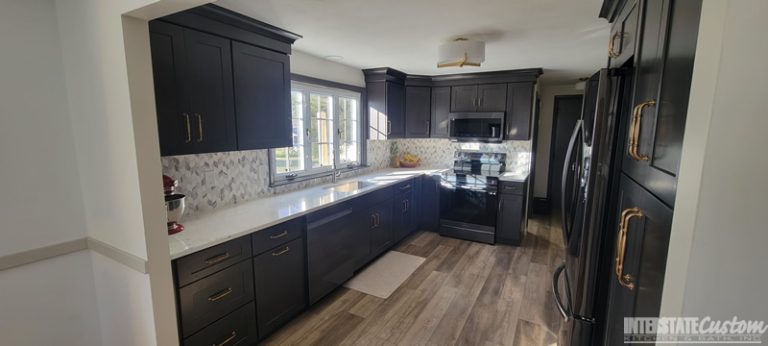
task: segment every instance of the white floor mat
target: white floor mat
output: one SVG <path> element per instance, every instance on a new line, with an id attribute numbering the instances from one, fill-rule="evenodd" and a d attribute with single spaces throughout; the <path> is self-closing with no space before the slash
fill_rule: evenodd
<path id="1" fill-rule="evenodd" d="M 382 256 L 363 271 L 359 273 L 345 284 L 346 287 L 371 295 L 382 298 L 387 298 L 426 260 L 424 258 L 394 251 L 390 251 Z"/>

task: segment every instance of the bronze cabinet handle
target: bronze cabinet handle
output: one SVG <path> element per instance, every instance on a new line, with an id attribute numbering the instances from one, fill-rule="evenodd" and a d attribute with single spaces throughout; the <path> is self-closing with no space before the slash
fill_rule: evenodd
<path id="1" fill-rule="evenodd" d="M 229 288 L 225 289 L 214 294 L 208 297 L 208 301 L 214 302 L 219 300 L 227 296 L 233 292 L 233 290 L 230 286 Z"/>
<path id="2" fill-rule="evenodd" d="M 386 134 L 389 135 L 391 134 L 391 121 L 389 120 L 387 120 L 387 125 Z"/>
<path id="3" fill-rule="evenodd" d="M 280 233 L 271 235 L 268 237 L 271 239 L 278 239 L 288 235 L 288 231 L 286 230 L 285 230 Z"/>
<path id="4" fill-rule="evenodd" d="M 229 252 L 225 252 L 225 253 L 214 256 L 207 259 L 205 261 L 206 264 L 211 265 L 221 262 L 231 257 L 231 255 Z"/>
<path id="5" fill-rule="evenodd" d="M 287 245 L 284 249 L 278 252 L 274 252 L 270 255 L 275 256 L 280 256 L 289 252 L 290 250 L 290 249 Z"/>
<path id="6" fill-rule="evenodd" d="M 221 342 L 217 344 L 213 344 L 213 346 L 223 346 L 227 344 L 236 338 L 237 334 L 236 331 L 232 331 L 230 336 Z"/>
<path id="7" fill-rule="evenodd" d="M 375 228 L 377 226 L 376 219 L 376 214 L 371 214 L 371 227 L 369 228 Z"/>
<path id="8" fill-rule="evenodd" d="M 619 227 L 619 233 L 617 237 L 615 267 L 615 274 L 620 286 L 633 290 L 635 286 L 633 282 L 633 276 L 630 274 L 623 274 L 625 256 L 626 252 L 627 234 L 629 222 L 633 217 L 645 217 L 644 213 L 638 208 L 634 207 L 632 208 L 628 208 L 621 212 Z"/>
<path id="9" fill-rule="evenodd" d="M 620 51 L 616 51 L 615 49 L 616 45 L 615 43 L 616 39 L 622 36 L 622 32 L 620 31 L 616 31 L 611 37 L 609 43 L 608 50 L 608 54 L 610 58 L 616 58 L 620 56 Z"/>
<path id="10" fill-rule="evenodd" d="M 190 117 L 188 113 L 184 112 L 183 115 L 185 118 L 186 123 L 187 139 L 186 137 L 185 143 L 189 143 L 192 141 L 191 124 Z"/>
<path id="11" fill-rule="evenodd" d="M 643 110 L 647 107 L 656 105 L 656 100 L 650 100 L 639 104 L 634 107 L 631 120 L 628 151 L 629 156 L 638 161 L 646 161 L 649 159 L 647 155 L 640 154 L 638 153 L 639 145 L 639 139 L 641 127 L 642 115 Z"/>
<path id="12" fill-rule="evenodd" d="M 202 142 L 203 140 L 203 130 L 202 117 L 200 114 L 196 113 L 195 114 L 196 118 L 197 116 L 198 124 L 198 137 L 197 142 Z"/>

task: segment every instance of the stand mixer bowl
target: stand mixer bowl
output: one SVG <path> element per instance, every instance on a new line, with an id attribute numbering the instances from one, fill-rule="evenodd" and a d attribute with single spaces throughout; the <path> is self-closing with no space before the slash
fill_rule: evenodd
<path id="1" fill-rule="evenodd" d="M 181 194 L 170 194 L 165 196 L 165 200 L 167 216 L 168 233 L 171 234 L 177 233 L 183 230 L 183 226 L 177 222 L 180 221 L 185 209 L 185 195 Z"/>

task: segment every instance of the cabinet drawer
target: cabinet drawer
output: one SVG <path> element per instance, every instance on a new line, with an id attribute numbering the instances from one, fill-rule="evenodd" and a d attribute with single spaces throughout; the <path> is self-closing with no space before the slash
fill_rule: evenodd
<path id="1" fill-rule="evenodd" d="M 251 255 L 250 237 L 246 236 L 215 246 L 181 258 L 174 261 L 175 265 L 178 287 L 184 286 L 252 256 Z"/>
<path id="2" fill-rule="evenodd" d="M 505 194 L 510 194 L 523 195 L 525 190 L 525 187 L 524 183 L 510 182 L 501 182 L 501 184 L 499 188 L 499 192 Z"/>
<path id="3" fill-rule="evenodd" d="M 270 250 L 254 258 L 254 268 L 255 288 L 257 304 L 258 329 L 263 337 L 270 334 L 306 307 L 305 256 L 303 238 L 299 238 Z"/>
<path id="4" fill-rule="evenodd" d="M 237 308 L 254 299 L 252 266 L 250 260 L 246 260 L 187 286 L 179 289 L 179 303 L 183 336 L 188 336 L 210 323 L 226 315 Z"/>
<path id="5" fill-rule="evenodd" d="M 184 340 L 183 345 L 188 346 L 233 345 L 251 345 L 256 343 L 258 339 L 255 314 L 255 304 L 252 302 L 243 306 L 226 316 Z"/>
<path id="6" fill-rule="evenodd" d="M 297 238 L 301 236 L 304 226 L 304 218 L 300 217 L 265 229 L 252 234 L 253 254 L 257 255 L 275 247 L 279 245 Z"/>
<path id="7" fill-rule="evenodd" d="M 413 182 L 412 178 L 407 180 L 396 184 L 395 185 L 392 189 L 394 194 L 408 193 L 412 191 L 413 187 Z"/>

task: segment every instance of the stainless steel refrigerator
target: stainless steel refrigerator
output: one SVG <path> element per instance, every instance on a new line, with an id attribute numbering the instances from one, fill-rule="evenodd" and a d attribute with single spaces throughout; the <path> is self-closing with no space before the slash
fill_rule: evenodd
<path id="1" fill-rule="evenodd" d="M 626 99 L 630 92 L 632 69 L 627 67 L 619 69 L 603 69 L 594 74 L 587 83 L 581 117 L 572 133 L 566 155 L 560 182 L 561 194 L 560 217 L 565 250 L 565 262 L 553 272 L 552 282 L 553 298 L 563 318 L 559 337 L 560 345 L 588 345 L 599 344 L 600 334 L 605 323 L 603 316 L 605 309 L 607 291 L 603 291 L 606 266 L 610 261 L 606 254 L 611 251 L 602 251 L 610 237 L 606 232 L 606 219 L 613 211 L 611 207 L 611 192 L 615 190 L 615 166 L 618 159 L 616 148 L 621 148 L 620 138 L 624 137 L 620 130 L 619 115 L 627 104 Z"/>

